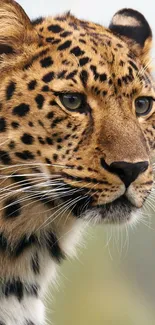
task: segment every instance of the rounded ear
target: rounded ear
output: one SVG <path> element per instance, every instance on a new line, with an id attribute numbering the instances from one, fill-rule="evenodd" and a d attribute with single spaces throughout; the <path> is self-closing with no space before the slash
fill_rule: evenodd
<path id="1" fill-rule="evenodd" d="M 0 55 L 5 54 L 18 53 L 21 51 L 24 44 L 30 45 L 32 42 L 36 42 L 38 38 L 38 36 L 30 20 L 20 5 L 13 0 L 0 0 Z"/>
<path id="2" fill-rule="evenodd" d="M 139 12 L 135 10 L 131 9 L 123 9 L 119 11 L 118 11 L 113 17 L 109 27 L 109 29 L 113 32 L 117 34 L 127 42 L 132 50 L 136 53 L 135 54 L 144 56 L 149 54 L 150 49 L 152 45 L 152 32 L 150 27 L 147 21 L 143 15 Z"/>

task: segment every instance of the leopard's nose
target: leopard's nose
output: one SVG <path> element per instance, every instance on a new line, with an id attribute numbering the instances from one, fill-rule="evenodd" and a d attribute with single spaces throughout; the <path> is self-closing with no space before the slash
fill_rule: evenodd
<path id="1" fill-rule="evenodd" d="M 140 174 L 147 170 L 148 166 L 149 165 L 147 161 L 143 161 L 135 163 L 131 163 L 127 162 L 119 161 L 114 162 L 109 165 L 105 164 L 107 163 L 101 159 L 101 162 L 102 166 L 110 172 L 115 174 L 122 180 L 126 187 L 127 189 L 130 185 L 130 184 L 136 180 Z"/>

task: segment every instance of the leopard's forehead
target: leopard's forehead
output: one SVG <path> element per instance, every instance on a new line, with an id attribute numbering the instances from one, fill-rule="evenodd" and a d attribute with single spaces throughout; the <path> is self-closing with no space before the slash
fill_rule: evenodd
<path id="1" fill-rule="evenodd" d="M 132 92 L 141 92 L 143 88 L 146 89 L 152 87 L 150 74 L 145 71 L 145 68 L 137 57 L 130 49 L 129 45 L 122 39 L 103 26 L 90 22 L 80 20 L 69 14 L 63 16 L 52 18 L 40 19 L 33 22 L 34 25 L 40 36 L 41 44 L 45 45 L 47 49 L 46 53 L 40 61 L 41 68 L 53 69 L 53 79 L 59 79 L 58 89 L 59 91 L 64 90 L 64 85 L 62 82 L 62 89 L 61 88 L 61 80 L 65 79 L 65 86 L 66 90 L 70 90 L 69 88 L 74 87 L 74 91 L 79 91 L 83 88 L 94 92 L 94 86 L 102 85 L 104 97 L 107 93 L 107 87 L 114 85 L 115 90 L 114 92 L 116 96 L 116 88 L 125 87 L 128 85 L 129 90 L 126 96 L 132 96 Z M 97 87 L 95 93 L 99 94 L 100 91 Z M 57 91 L 57 86 L 55 82 L 56 89 Z"/>

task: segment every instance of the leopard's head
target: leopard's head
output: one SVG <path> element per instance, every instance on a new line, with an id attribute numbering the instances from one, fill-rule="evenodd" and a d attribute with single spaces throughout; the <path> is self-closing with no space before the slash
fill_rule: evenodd
<path id="1" fill-rule="evenodd" d="M 150 51 L 152 39 L 152 35 L 150 27 L 143 15 L 136 11 L 129 9 L 123 9 L 115 14 L 108 29 L 98 24 L 77 19 L 69 14 L 52 18 L 42 18 L 32 22 L 18 4 L 10 0 L 5 1 L 0 0 L 0 71 L 1 75 L 0 88 L 0 134 L 1 138 L 0 157 L 3 173 L 22 174 L 24 163 L 29 171 L 26 176 L 29 183 L 33 182 L 31 175 L 35 165 L 37 175 L 45 174 L 47 184 L 45 188 L 38 184 L 39 191 L 47 189 L 47 196 L 54 199 L 69 202 L 72 213 L 77 217 L 89 218 L 110 223 L 118 223 L 133 219 L 133 211 L 138 210 L 142 207 L 153 186 L 153 167 L 152 160 L 155 144 L 155 91 L 150 70 Z"/>

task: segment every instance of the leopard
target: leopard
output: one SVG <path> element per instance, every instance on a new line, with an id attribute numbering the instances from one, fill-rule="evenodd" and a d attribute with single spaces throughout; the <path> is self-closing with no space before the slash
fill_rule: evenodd
<path id="1" fill-rule="evenodd" d="M 30 19 L 20 4 L 13 0 L 0 0 L 0 172 L 0 325 L 45 325 L 45 316 L 44 297 L 51 282 L 55 281 L 63 260 L 76 255 L 77 245 L 81 245 L 84 233 L 89 225 L 102 224 L 120 227 L 141 221 L 143 208 L 153 193 L 154 178 L 153 176 L 155 140 L 155 90 L 151 64 L 152 30 L 144 15 L 134 9 L 124 8 L 115 13 L 108 27 L 89 21 L 77 18 L 69 12 L 51 17 L 40 17 L 34 20 Z"/>

